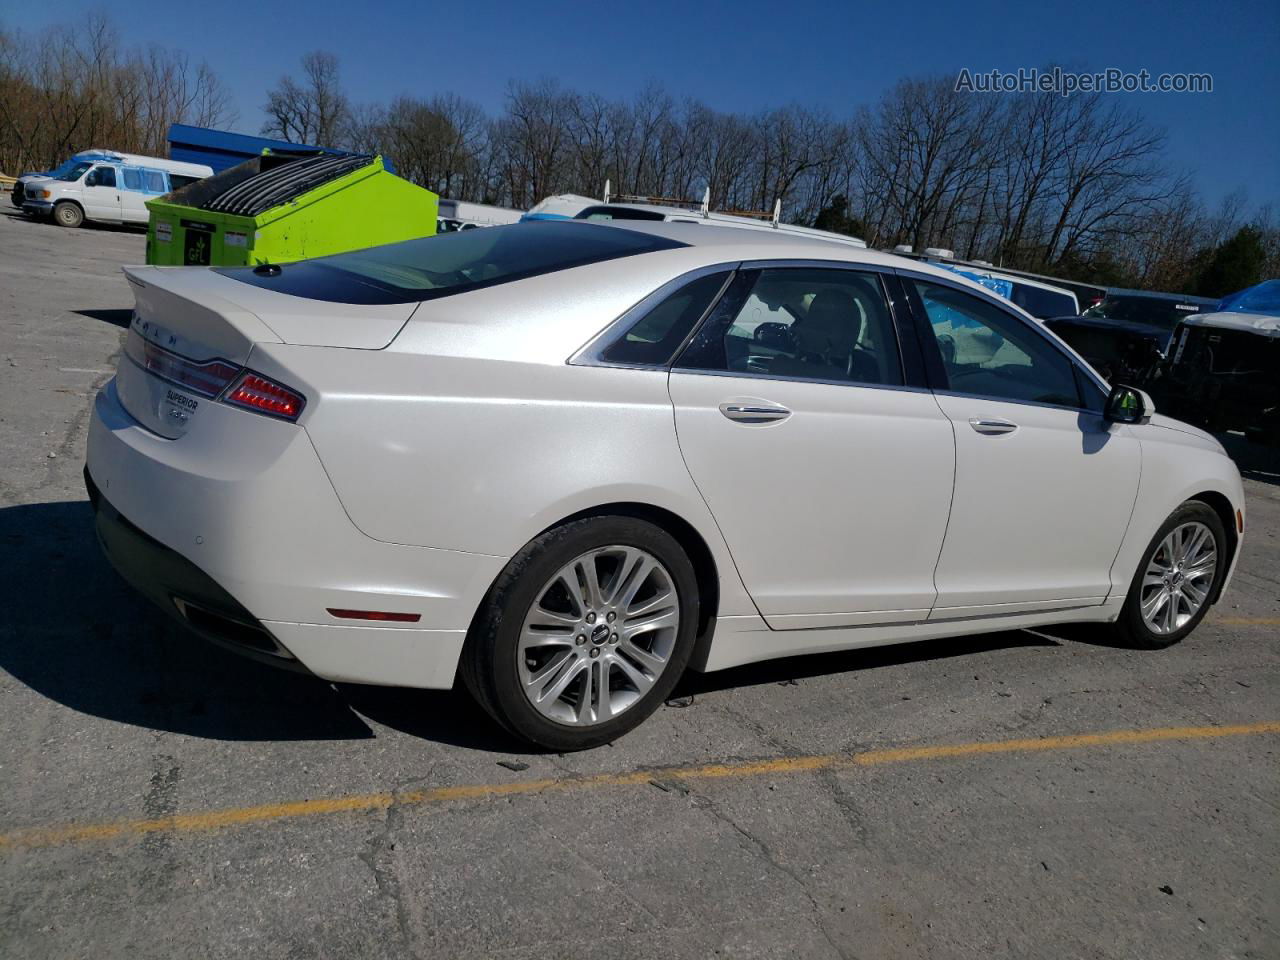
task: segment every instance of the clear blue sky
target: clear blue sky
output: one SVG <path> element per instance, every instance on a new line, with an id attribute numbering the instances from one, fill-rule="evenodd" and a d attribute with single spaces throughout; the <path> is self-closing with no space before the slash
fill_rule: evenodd
<path id="1" fill-rule="evenodd" d="M 1243 187 L 1253 207 L 1269 201 L 1280 211 L 1280 7 L 1278 0 L 1146 3 L 1096 0 L 1051 4 L 814 3 L 807 0 L 609 3 L 529 2 L 513 3 L 317 0 L 301 3 L 269 1 L 257 7 L 233 4 L 207 8 L 116 3 L 109 10 L 125 44 L 164 43 L 208 61 L 229 85 L 240 112 L 239 130 L 258 132 L 265 91 L 307 51 L 326 48 L 339 56 L 348 93 L 357 102 L 453 91 L 494 111 L 500 108 L 508 79 L 556 78 L 569 87 L 625 98 L 655 80 L 677 97 L 693 96 L 718 109 L 748 111 L 794 101 L 824 107 L 840 117 L 875 99 L 903 76 L 1039 66 L 1054 61 L 1087 71 L 1111 67 L 1152 72 L 1208 72 L 1214 76 L 1213 94 L 1115 94 L 1168 132 L 1167 161 L 1190 173 L 1210 204 Z M 47 4 L 0 0 L 0 22 L 30 29 L 57 22 L 72 22 L 103 4 L 70 0 Z"/>

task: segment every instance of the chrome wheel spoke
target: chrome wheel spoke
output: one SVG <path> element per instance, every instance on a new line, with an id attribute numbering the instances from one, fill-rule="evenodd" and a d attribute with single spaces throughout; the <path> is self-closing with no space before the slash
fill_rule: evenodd
<path id="1" fill-rule="evenodd" d="M 668 664 L 681 624 L 681 607 L 671 574 L 656 557 L 634 546 L 618 545 L 595 549 L 570 561 L 545 583 L 525 617 L 517 645 L 519 679 L 531 704 L 539 713 L 558 723 L 580 726 L 603 723 L 624 712 L 652 688 Z"/>
<path id="2" fill-rule="evenodd" d="M 1153 620 L 1156 616 L 1164 607 L 1170 599 L 1170 594 L 1168 590 L 1162 587 L 1142 603 L 1143 618 L 1149 621 Z"/>
<path id="3" fill-rule="evenodd" d="M 1191 607 L 1191 614 L 1207 599 L 1209 591 L 1208 584 L 1201 585 L 1193 582 L 1189 579 L 1183 582 L 1182 589 L 1183 595 L 1186 597 Z"/>
<path id="4" fill-rule="evenodd" d="M 638 651 L 633 647 L 626 647 L 624 652 L 635 659 L 649 664 L 648 668 L 652 673 L 647 673 L 636 667 L 634 663 L 620 652 L 614 660 L 619 669 L 627 676 L 640 694 L 646 692 L 655 682 L 656 674 L 660 672 L 665 663 L 654 658 L 645 651 Z"/>

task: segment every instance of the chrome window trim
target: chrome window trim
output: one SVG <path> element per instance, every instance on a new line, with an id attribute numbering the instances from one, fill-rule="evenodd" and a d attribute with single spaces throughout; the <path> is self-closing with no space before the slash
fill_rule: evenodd
<path id="1" fill-rule="evenodd" d="M 976 285 L 971 287 L 948 278 L 906 269 L 895 268 L 894 272 L 905 280 L 918 280 L 952 288 L 984 301 L 1033 331 L 1066 359 L 1070 366 L 1086 376 L 1106 395 L 1110 395 L 1110 387 L 1095 373 L 1066 347 L 1064 343 L 1039 321 L 1028 314 L 1024 316 L 1019 307 Z M 1079 405 L 1068 407 L 1060 405 L 1016 400 L 1008 398 L 941 389 L 935 389 L 935 393 L 995 401 L 1025 404 L 1075 410 L 1093 414 L 1087 407 Z M 929 322 L 926 316 L 923 322 Z"/>
<path id="2" fill-rule="evenodd" d="M 727 277 L 719 292 L 712 298 L 703 314 L 692 326 L 689 332 L 690 336 L 700 327 L 706 316 L 717 304 L 742 263 L 735 260 L 697 268 L 684 273 L 665 283 L 643 298 L 600 331 L 566 361 L 567 365 L 639 370 L 669 370 L 673 360 L 683 351 L 688 335 L 666 362 L 658 364 L 627 363 L 603 360 L 602 353 L 650 311 L 682 287 L 705 276 L 726 271 Z"/>
<path id="3" fill-rule="evenodd" d="M 801 383 L 859 389 L 868 389 L 918 393 L 935 393 L 929 387 L 906 384 L 889 384 L 873 383 L 843 379 L 833 379 L 776 375 L 763 372 L 748 371 L 713 370 L 696 368 L 673 366 L 669 372 L 690 375 L 751 379 L 791 383 Z"/>

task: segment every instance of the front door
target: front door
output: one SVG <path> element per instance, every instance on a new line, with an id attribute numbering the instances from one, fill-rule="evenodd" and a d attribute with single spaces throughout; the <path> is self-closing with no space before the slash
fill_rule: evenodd
<path id="1" fill-rule="evenodd" d="M 913 303 L 929 322 L 920 326 L 944 379 L 936 399 L 954 428 L 956 443 L 955 491 L 945 540 L 935 575 L 938 596 L 931 620 L 1101 604 L 1111 590 L 1110 569 L 1124 536 L 1136 497 L 1140 467 L 1140 447 L 1127 428 L 1103 421 L 1099 404 L 1086 402 L 1072 358 L 1029 320 L 950 284 L 915 280 Z"/>
<path id="2" fill-rule="evenodd" d="M 97 164 L 84 177 L 83 195 L 85 211 L 88 218 L 99 221 L 116 222 L 121 221 L 121 202 L 117 169 L 109 165 Z"/>
<path id="3" fill-rule="evenodd" d="M 924 620 L 934 602 L 933 570 L 942 544 L 952 492 L 954 448 L 951 426 L 928 390 L 905 388 L 895 329 L 879 274 L 846 269 L 788 267 L 740 272 L 673 369 L 669 382 L 680 448 L 694 480 L 723 533 L 741 577 L 767 624 L 779 630 Z"/>

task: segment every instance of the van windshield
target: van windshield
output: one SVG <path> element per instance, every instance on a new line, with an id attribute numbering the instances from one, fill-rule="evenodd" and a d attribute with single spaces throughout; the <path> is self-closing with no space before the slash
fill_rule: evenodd
<path id="1" fill-rule="evenodd" d="M 77 161 L 72 166 L 59 176 L 56 177 L 57 180 L 68 182 L 78 181 L 93 165 L 93 161 Z"/>

